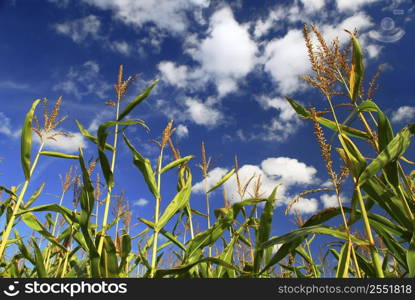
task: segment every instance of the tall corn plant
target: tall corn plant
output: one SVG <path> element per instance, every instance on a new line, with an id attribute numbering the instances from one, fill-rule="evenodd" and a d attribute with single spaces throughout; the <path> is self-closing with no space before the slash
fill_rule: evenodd
<path id="1" fill-rule="evenodd" d="M 389 120 L 373 100 L 375 81 L 371 82 L 367 96 L 363 94 L 364 63 L 362 50 L 354 33 L 348 32 L 351 36 L 351 59 L 349 63 L 349 50 L 342 51 L 336 39 L 330 48 L 314 25 L 312 28 L 319 42 L 319 50 L 315 51 L 306 25 L 304 31 L 310 59 L 315 76 L 305 76 L 306 80 L 322 92 L 328 103 L 332 119 L 321 116 L 324 112 L 316 113 L 314 109 L 306 109 L 291 98 L 286 97 L 292 107 L 302 119 L 310 120 L 333 131 L 338 139 L 339 143 L 336 149 L 341 159 L 350 173 L 354 187 L 351 197 L 351 207 L 346 207 L 339 201 L 339 208 L 328 209 L 312 217 L 298 229 L 284 236 L 272 238 L 261 245 L 266 248 L 281 242 L 282 246 L 272 259 L 270 265 L 280 262 L 288 253 L 292 253 L 305 237 L 311 234 L 325 234 L 343 240 L 343 247 L 336 257 L 339 261 L 336 273 L 337 277 L 358 276 L 373 277 L 396 276 L 415 276 L 414 228 L 415 199 L 409 176 L 405 174 L 402 162 L 410 162 L 404 156 L 415 133 L 415 123 L 410 124 L 394 134 Z M 338 87 L 342 87 L 351 104 L 334 105 L 332 98 L 340 93 Z M 345 232 L 341 227 L 329 227 L 321 224 L 339 215 L 343 215 Z M 365 234 L 364 238 L 352 234 L 347 228 L 361 219 Z M 364 155 L 355 142 L 356 139 L 368 142 L 376 157 L 370 159 L 370 153 Z M 342 107 L 351 107 L 352 111 L 344 121 L 340 123 L 338 111 Z M 375 233 L 385 246 L 385 250 L 376 243 Z M 364 130 L 351 126 L 359 120 Z M 391 271 L 389 260 L 393 260 L 397 266 Z M 370 211 L 374 206 L 381 210 L 380 214 Z M 323 155 L 328 165 L 332 163 Z M 320 140 L 320 145 L 325 143 Z M 330 144 L 327 148 L 332 149 Z M 367 252 L 370 258 L 366 257 Z"/>

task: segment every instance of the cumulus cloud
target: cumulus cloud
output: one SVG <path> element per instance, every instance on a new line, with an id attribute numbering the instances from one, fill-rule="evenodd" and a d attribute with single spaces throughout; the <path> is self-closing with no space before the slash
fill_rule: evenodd
<path id="1" fill-rule="evenodd" d="M 86 148 L 86 143 L 84 138 L 82 134 L 78 132 L 67 132 L 69 136 L 61 135 L 55 136 L 54 139 L 47 139 L 45 143 L 45 150 L 56 150 L 61 151 L 65 153 L 78 153 L 79 148 Z M 40 139 L 37 135 L 33 135 L 33 139 L 36 143 L 40 144 Z M 49 135 L 52 135 L 60 130 L 49 131 Z"/>
<path id="2" fill-rule="evenodd" d="M 104 10 L 110 10 L 116 19 L 126 24 L 137 27 L 141 27 L 146 24 L 150 23 L 154 24 L 159 28 L 174 34 L 182 34 L 187 31 L 190 24 L 189 16 L 189 12 L 197 11 L 208 6 L 210 2 L 209 0 L 177 0 L 173 1 L 169 0 L 148 0 L 144 1 L 128 0 L 83 0 L 84 2 Z"/>
<path id="3" fill-rule="evenodd" d="M 113 87 L 105 81 L 100 73 L 100 68 L 97 62 L 93 61 L 88 61 L 80 66 L 70 67 L 69 71 L 61 82 L 57 83 L 52 89 L 62 91 L 68 94 L 74 95 L 76 98 L 80 99 L 85 96 L 90 95 L 95 95 L 102 99 L 107 97 L 107 92 Z"/>
<path id="4" fill-rule="evenodd" d="M 215 185 L 222 177 L 228 173 L 228 169 L 218 167 L 213 169 L 208 173 L 207 182 L 207 189 L 209 189 Z M 201 181 L 197 183 L 192 187 L 192 191 L 196 193 L 204 193 L 205 191 L 205 181 Z"/>
<path id="5" fill-rule="evenodd" d="M 200 38 L 194 35 L 187 37 L 185 43 L 185 50 L 194 60 L 197 63 L 195 67 L 189 68 L 184 65 L 177 65 L 173 62 L 165 61 L 160 63 L 158 68 L 166 82 L 177 87 L 198 88 L 206 86 L 206 82 L 213 82 L 215 85 L 220 98 L 238 89 L 238 82 L 253 70 L 258 61 L 256 56 L 258 49 L 256 43 L 251 38 L 247 25 L 239 24 L 235 19 L 231 8 L 225 6 L 214 13 L 209 20 L 209 27 L 206 34 L 206 37 Z"/>
<path id="6" fill-rule="evenodd" d="M 279 185 L 277 192 L 277 201 L 276 205 L 280 206 L 286 204 L 291 200 L 290 189 L 296 186 L 307 186 L 317 182 L 316 173 L 316 169 L 301 162 L 296 159 L 284 157 L 271 158 L 266 159 L 259 165 L 246 164 L 239 168 L 238 173 L 242 187 L 247 186 L 242 199 L 246 199 L 255 196 L 255 187 L 258 181 L 260 182 L 259 194 L 263 197 L 268 197 L 275 187 Z M 233 175 L 224 185 L 229 200 L 234 203 L 241 200 L 238 190 L 236 175 Z M 309 214 L 317 211 L 319 202 L 315 199 L 301 199 L 295 208 L 300 213 Z M 208 187 L 211 187 L 230 170 L 221 168 L 214 168 L 209 174 Z M 204 193 L 204 182 L 200 181 L 195 186 L 192 192 L 200 193 Z"/>
<path id="7" fill-rule="evenodd" d="M 166 81 L 170 84 L 179 87 L 184 87 L 187 85 L 188 75 L 188 70 L 187 66 L 183 65 L 182 66 L 178 66 L 174 63 L 170 61 L 161 61 L 163 62 L 159 63 L 158 68 L 162 75 L 164 80 Z"/>
<path id="8" fill-rule="evenodd" d="M 415 118 L 415 107 L 409 106 L 402 106 L 392 113 L 392 119 L 391 117 L 392 122 L 396 123 L 407 122 L 413 122 Z"/>
<path id="9" fill-rule="evenodd" d="M 190 117 L 190 119 L 198 125 L 215 126 L 223 119 L 222 113 L 208 104 L 202 102 L 196 99 L 187 98 L 185 101 L 185 105 L 187 108 L 186 112 Z"/>
<path id="10" fill-rule="evenodd" d="M 100 19 L 94 15 L 89 15 L 89 16 L 82 18 L 53 25 L 53 28 L 59 33 L 67 36 L 71 38 L 74 42 L 79 43 L 83 42 L 86 38 L 90 37 L 94 39 L 99 38 L 99 32 L 101 25 Z"/>
<path id="11" fill-rule="evenodd" d="M 143 198 L 141 198 L 139 199 L 133 203 L 134 206 L 138 206 L 141 207 L 146 206 L 149 202 L 149 201 Z"/>
<path id="12" fill-rule="evenodd" d="M 382 2 L 385 0 L 356 0 L 352 1 L 348 0 L 336 0 L 336 3 L 339 10 L 353 11 L 357 11 L 363 7 L 365 5 L 372 4 L 378 2 Z"/>
<path id="13" fill-rule="evenodd" d="M 114 42 L 109 42 L 110 49 L 113 51 L 127 56 L 128 55 L 131 53 L 131 46 L 125 41 L 112 41 Z"/>
<path id="14" fill-rule="evenodd" d="M 184 138 L 188 137 L 189 133 L 189 132 L 188 128 L 184 125 L 183 124 L 179 124 L 176 128 L 175 134 L 179 137 L 177 138 Z"/>
<path id="15" fill-rule="evenodd" d="M 278 38 L 271 41 L 266 45 L 264 55 L 264 67 L 267 72 L 269 72 L 278 85 L 278 91 L 284 94 L 289 94 L 302 89 L 307 85 L 301 80 L 300 76 L 309 72 L 310 66 L 306 52 L 307 51 L 304 43 L 302 31 L 297 29 L 293 29 L 288 31 L 284 37 Z"/>
<path id="16" fill-rule="evenodd" d="M 0 112 L 0 134 L 6 135 L 6 136 L 14 138 L 18 138 L 20 135 L 21 130 L 19 129 L 13 129 L 12 127 L 10 118 L 6 116 L 3 112 Z"/>

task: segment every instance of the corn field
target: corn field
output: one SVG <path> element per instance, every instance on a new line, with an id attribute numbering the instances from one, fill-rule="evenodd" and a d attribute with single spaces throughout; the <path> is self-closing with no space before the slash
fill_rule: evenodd
<path id="1" fill-rule="evenodd" d="M 175 129 L 173 121 L 169 122 L 156 143 L 160 149 L 156 166 L 140 153 L 141 145 L 135 145 L 125 132 L 126 127 L 148 128 L 144 120 L 127 118 L 147 98 L 151 103 L 151 91 L 157 84 L 157 79 L 127 105 L 121 103 L 133 78 L 124 78 L 121 64 L 115 86 L 115 100 L 105 103 L 114 108 L 114 118 L 99 125 L 96 136 L 90 133 L 80 122 L 76 121 L 80 132 L 97 151 L 97 160 L 86 162 L 82 149 L 75 155 L 43 150 L 47 140 L 67 133 L 53 131 L 65 118 L 59 118 L 60 97 L 50 113 L 45 100 L 35 100 L 27 113 L 21 129 L 21 152 L 22 182 L 10 187 L 1 186 L 0 216 L 5 225 L 1 230 L 0 259 L 0 276 L 10 278 L 112 278 L 116 277 L 171 278 L 279 278 L 283 277 L 314 278 L 334 276 L 339 278 L 396 277 L 415 277 L 415 178 L 414 163 L 406 152 L 415 133 L 415 122 L 395 133 L 388 118 L 374 100 L 378 73 L 367 83 L 363 55 L 356 32 L 349 32 L 350 44 L 342 49 L 338 40 L 328 43 L 316 28 L 304 25 L 304 36 L 313 73 L 303 79 L 320 91 L 327 108 L 319 111 L 312 107 L 306 108 L 289 97 L 285 97 L 299 117 L 313 124 L 316 141 L 321 150 L 321 156 L 337 198 L 338 206 L 321 211 L 306 220 L 297 217 L 297 229 L 279 236 L 271 236 L 278 186 L 268 195 L 260 195 L 234 203 L 225 200 L 222 208 L 211 211 L 209 195 L 235 175 L 242 195 L 247 184 L 239 181 L 237 160 L 234 168 L 211 188 L 205 190 L 206 212 L 195 211 L 191 205 L 193 181 L 190 164 L 196 160 L 194 155 L 183 156 L 171 137 Z M 131 212 L 119 195 L 113 219 L 110 211 L 114 204 L 114 188 L 122 189 L 122 174 L 115 174 L 119 143 L 124 143 L 131 152 L 131 168 L 135 168 L 153 197 L 154 214 L 152 219 L 137 218 L 145 229 L 136 235 L 130 234 Z M 27 191 L 39 160 L 70 159 L 75 165 L 62 180 L 62 193 L 59 202 L 42 205 L 35 204 L 43 194 L 43 185 L 30 195 Z M 177 192 L 171 199 L 162 195 L 163 176 L 168 172 L 177 176 Z M 331 267 L 311 249 L 321 235 L 330 239 L 324 256 L 336 262 Z M 206 181 L 211 163 L 203 143 L 200 168 Z M 292 198 L 291 207 L 302 196 L 327 190 L 323 187 L 317 187 Z M 62 201 L 72 188 L 74 192 L 73 207 L 63 206 Z M 17 227 L 33 232 L 33 236 L 23 238 Z M 35 150 L 32 141 L 34 133 L 39 136 L 40 146 Z M 204 219 L 206 226 L 196 227 L 195 217 Z M 341 190 L 350 200 L 346 205 L 340 196 Z M 341 168 L 335 169 L 334 158 L 342 162 Z M 43 113 L 38 112 L 43 102 Z M 174 156 L 172 162 L 165 159 Z"/>

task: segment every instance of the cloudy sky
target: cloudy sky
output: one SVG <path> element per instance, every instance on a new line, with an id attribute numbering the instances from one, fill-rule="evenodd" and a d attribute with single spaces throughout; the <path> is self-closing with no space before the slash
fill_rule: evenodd
<path id="1" fill-rule="evenodd" d="M 203 192 L 200 170 L 196 166 L 200 161 L 200 143 L 205 142 L 208 155 L 217 161 L 210 172 L 209 185 L 213 184 L 232 168 L 235 154 L 238 158 L 242 182 L 254 175 L 261 178 L 263 195 L 268 194 L 277 184 L 281 184 L 274 232 L 283 232 L 292 225 L 283 214 L 288 201 L 300 191 L 325 185 L 328 180 L 310 124 L 299 119 L 284 99 L 286 94 L 305 105 L 325 109 L 325 104 L 319 93 L 311 89 L 299 77 L 310 72 L 302 31 L 303 23 L 314 23 L 329 41 L 338 36 L 342 45 L 349 41 L 344 29 L 358 30 L 365 54 L 367 77 L 372 76 L 380 64 L 385 64 L 385 70 L 379 81 L 381 87 L 375 99 L 391 119 L 397 131 L 415 117 L 414 97 L 410 90 L 413 85 L 415 39 L 413 1 L 351 0 L 298 0 L 294 1 L 145 0 L 0 0 L 0 157 L 0 184 L 6 186 L 18 185 L 24 178 L 20 167 L 19 138 L 21 124 L 32 101 L 38 98 L 48 98 L 51 105 L 59 96 L 63 97 L 62 114 L 69 116 L 58 129 L 73 133 L 73 138 L 62 137 L 48 143 L 48 149 L 75 154 L 79 146 L 83 147 L 89 160 L 97 157 L 97 149 L 77 132 L 76 119 L 92 132 L 96 132 L 99 124 L 113 118 L 114 110 L 103 103 L 115 97 L 113 88 L 119 64 L 123 64 L 126 75 L 137 75 L 123 103 L 129 102 L 156 78 L 160 80 L 150 97 L 131 116 L 144 119 L 152 130 L 147 133 L 140 127 L 127 129 L 127 134 L 140 151 L 155 162 L 159 149 L 149 140 L 158 138 L 169 120 L 174 120 L 175 131 L 174 138 L 183 155 L 195 154 L 197 158 L 191 163 L 195 183 L 192 206 L 204 211 Z M 132 165 L 130 152 L 122 145 L 115 173 L 118 194 L 123 187 L 133 209 L 133 217 L 143 216 L 149 218 L 153 212 L 153 200 L 142 181 L 142 177 Z M 47 181 L 41 203 L 56 201 L 55 195 L 59 193 L 59 174 L 64 175 L 70 165 L 66 161 L 42 158 L 30 188 L 31 192 Z M 337 203 L 331 193 L 323 193 L 300 201 L 294 208 L 306 216 Z M 162 178 L 164 206 L 173 195 L 175 183 L 173 174 Z M 234 201 L 239 201 L 233 177 L 226 185 L 227 196 Z M 224 205 L 220 190 L 212 196 L 213 208 Z M 64 205 L 71 206 L 71 199 L 68 195 Z M 256 180 L 252 180 L 248 190 L 249 195 Z M 345 202 L 350 195 L 344 193 Z M 173 159 L 167 154 L 166 161 Z"/>

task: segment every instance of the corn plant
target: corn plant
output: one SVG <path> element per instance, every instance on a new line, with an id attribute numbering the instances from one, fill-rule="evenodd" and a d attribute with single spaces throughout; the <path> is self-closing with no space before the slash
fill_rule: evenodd
<path id="1" fill-rule="evenodd" d="M 76 155 L 43 150 L 46 141 L 64 133 L 54 131 L 64 118 L 57 121 L 62 98 L 58 99 L 50 114 L 45 100 L 42 127 L 36 114 L 36 109 L 41 100 L 36 100 L 26 115 L 21 133 L 21 159 L 24 181 L 22 185 L 0 188 L 8 197 L 0 204 L 0 217 L 5 220 L 0 246 L 0 276 L 17 278 L 26 277 L 51 277 L 58 278 L 81 277 L 104 278 L 112 277 L 181 278 L 231 278 L 242 277 L 265 278 L 287 277 L 314 278 L 327 276 L 346 277 L 415 277 L 415 219 L 414 174 L 407 171 L 414 163 L 405 156 L 415 130 L 415 123 L 409 124 L 395 134 L 387 117 L 374 101 L 377 73 L 369 84 L 367 94 L 363 90 L 365 74 L 363 53 L 355 33 L 349 32 L 351 43 L 343 49 L 337 39 L 329 46 L 315 26 L 304 26 L 304 36 L 314 76 L 308 75 L 303 78 L 321 93 L 328 108 L 319 110 L 314 107 L 305 108 L 299 102 L 287 97 L 288 102 L 302 119 L 312 122 L 315 134 L 332 187 L 320 187 L 299 193 L 287 208 L 287 213 L 302 196 L 329 190 L 335 191 L 338 206 L 324 210 L 305 220 L 296 215 L 297 229 L 279 236 L 272 236 L 272 226 L 276 207 L 278 185 L 267 195 L 260 194 L 261 178 L 254 175 L 244 183 L 239 176 L 238 162 L 235 158 L 235 167 L 212 187 L 208 186 L 209 170 L 212 165 L 203 143 L 200 167 L 205 185 L 206 212 L 200 212 L 191 207 L 193 180 L 190 164 L 196 156 L 182 154 L 171 138 L 175 130 L 173 121 L 168 122 L 159 141 L 154 141 L 159 147 L 156 167 L 142 153 L 142 144 L 135 144 L 124 129 L 130 126 L 137 126 L 149 130 L 144 120 L 128 117 L 131 112 L 151 94 L 157 80 L 125 106 L 122 102 L 133 77 L 123 78 L 123 65 L 119 69 L 115 89 L 116 100 L 104 103 L 114 108 L 114 119 L 101 123 L 95 136 L 78 121 L 77 125 L 82 135 L 93 144 L 97 159 L 87 162 L 82 148 Z M 121 191 L 112 220 L 109 213 L 115 188 L 123 189 L 114 173 L 117 162 L 117 153 L 121 143 L 126 145 L 131 162 L 153 198 L 154 208 L 153 218 L 147 219 L 139 216 L 138 220 L 145 228 L 135 235 L 131 232 L 132 212 Z M 70 160 L 75 163 L 63 180 L 59 202 L 35 206 L 35 202 L 43 193 L 44 183 L 30 197 L 26 193 L 39 158 Z M 236 178 L 239 200 L 230 204 L 224 188 L 224 206 L 213 210 L 211 206 L 212 193 L 232 177 Z M 330 236 L 332 240 L 327 246 L 323 257 L 318 257 L 312 247 L 320 235 Z M 177 181 L 175 195 L 169 200 L 161 186 L 173 172 Z M 40 146 L 32 160 L 32 131 L 39 136 Z M 73 208 L 65 206 L 63 200 L 73 190 Z M 19 230 L 23 226 L 35 233 L 29 238 L 24 237 Z M 341 192 L 346 193 L 350 199 L 349 206 L 342 199 Z M 329 258 L 337 262 L 334 269 L 328 264 Z M 339 221 L 337 227 L 326 223 L 332 220 Z M 250 183 L 254 183 L 253 192 L 246 192 Z M 311 33 L 316 36 L 317 46 L 312 43 Z M 328 143 L 326 136 L 329 131 L 333 135 Z M 337 157 L 342 165 L 338 167 L 333 157 Z M 173 159 L 168 161 L 167 151 L 171 152 Z M 106 140 L 113 133 L 112 143 Z M 353 187 L 347 193 L 347 184 Z M 105 199 L 100 202 L 102 191 Z"/>

